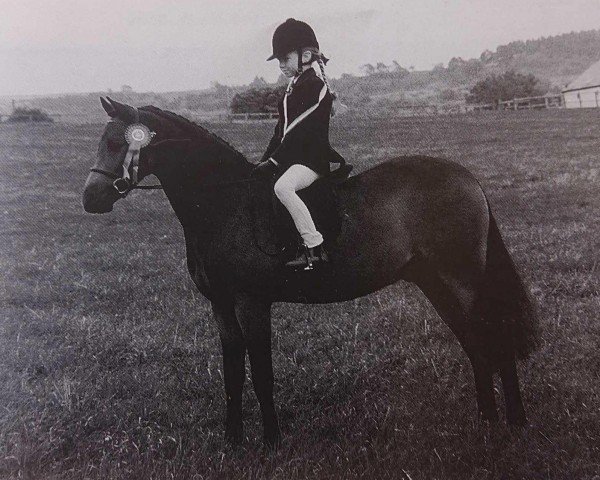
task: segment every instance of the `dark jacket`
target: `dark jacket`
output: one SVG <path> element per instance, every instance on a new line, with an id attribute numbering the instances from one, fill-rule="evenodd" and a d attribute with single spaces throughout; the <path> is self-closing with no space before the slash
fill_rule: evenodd
<path id="1" fill-rule="evenodd" d="M 284 122 L 283 97 L 278 104 L 279 120 L 275 128 L 274 134 L 261 161 L 266 161 L 272 157 L 279 165 L 279 173 L 282 173 L 293 164 L 302 164 L 323 175 L 330 172 L 329 162 L 340 163 L 340 156 L 331 146 L 329 142 L 329 122 L 333 98 L 328 90 L 317 109 L 311 113 L 287 133 L 282 142 Z M 316 73 L 312 67 L 301 74 L 294 85 L 287 102 L 289 125 L 300 115 L 318 102 L 319 94 L 323 88 L 324 82 Z"/>

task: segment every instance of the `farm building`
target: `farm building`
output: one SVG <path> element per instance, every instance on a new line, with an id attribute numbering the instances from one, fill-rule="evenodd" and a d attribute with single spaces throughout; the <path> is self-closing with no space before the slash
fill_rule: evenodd
<path id="1" fill-rule="evenodd" d="M 593 64 L 577 78 L 567 85 L 567 87 L 562 91 L 566 108 L 581 108 L 600 107 L 600 60 Z"/>

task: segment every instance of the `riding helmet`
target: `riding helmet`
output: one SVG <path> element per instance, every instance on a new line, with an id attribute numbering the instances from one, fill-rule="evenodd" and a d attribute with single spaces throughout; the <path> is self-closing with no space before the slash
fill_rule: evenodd
<path id="1" fill-rule="evenodd" d="M 272 41 L 273 53 L 267 60 L 268 61 L 273 59 L 280 58 L 292 51 L 310 47 L 319 49 L 319 45 L 314 31 L 307 23 L 290 18 L 282 24 L 278 26 L 274 33 Z"/>

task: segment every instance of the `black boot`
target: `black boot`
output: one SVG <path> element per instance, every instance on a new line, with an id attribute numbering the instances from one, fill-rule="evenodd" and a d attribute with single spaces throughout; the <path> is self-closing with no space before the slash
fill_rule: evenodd
<path id="1" fill-rule="evenodd" d="M 320 263 L 329 262 L 329 258 L 322 243 L 320 245 L 310 248 L 305 245 L 303 245 L 302 251 L 298 254 L 296 258 L 286 263 L 286 267 L 295 268 L 293 269 L 302 268 L 305 270 L 312 270 L 315 263 Z"/>

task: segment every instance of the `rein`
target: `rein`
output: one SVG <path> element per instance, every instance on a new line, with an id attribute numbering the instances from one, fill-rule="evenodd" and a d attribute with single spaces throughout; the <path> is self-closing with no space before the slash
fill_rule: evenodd
<path id="1" fill-rule="evenodd" d="M 118 192 L 122 195 L 126 195 L 130 190 L 137 189 L 144 190 L 159 189 L 163 189 L 162 185 L 158 184 L 154 185 L 148 185 L 130 184 L 124 189 L 122 189 L 123 184 L 121 182 L 117 182 L 117 180 L 122 180 L 126 182 L 126 179 L 112 172 L 101 169 L 97 167 L 92 167 L 89 171 L 102 174 L 114 180 L 113 185 Z"/>

